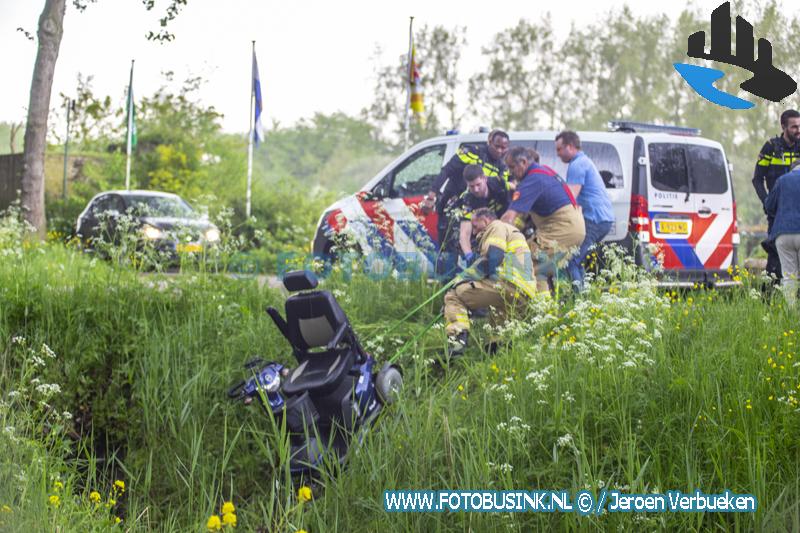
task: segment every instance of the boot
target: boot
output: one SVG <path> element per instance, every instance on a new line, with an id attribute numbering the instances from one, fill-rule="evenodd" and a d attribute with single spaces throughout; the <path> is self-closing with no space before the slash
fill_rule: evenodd
<path id="1" fill-rule="evenodd" d="M 463 356 L 468 342 L 469 334 L 470 333 L 466 330 L 459 332 L 456 336 L 448 336 L 448 346 L 447 355 L 450 360 Z"/>

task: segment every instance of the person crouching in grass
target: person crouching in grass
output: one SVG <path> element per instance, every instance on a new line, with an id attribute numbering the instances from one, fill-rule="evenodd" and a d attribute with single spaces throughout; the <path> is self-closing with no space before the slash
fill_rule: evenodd
<path id="1" fill-rule="evenodd" d="M 448 357 L 453 358 L 463 355 L 468 341 L 470 325 L 469 311 L 482 308 L 490 308 L 489 320 L 492 327 L 504 321 L 509 313 L 527 306 L 528 300 L 537 294 L 536 283 L 532 266 L 530 250 L 523 234 L 514 226 L 498 219 L 495 213 L 489 208 L 480 208 L 471 213 L 472 231 L 477 237 L 479 258 L 474 264 L 459 275 L 459 280 L 444 296 L 446 328 L 449 342 Z M 493 339 L 489 346 L 489 352 L 496 350 L 498 339 Z"/>

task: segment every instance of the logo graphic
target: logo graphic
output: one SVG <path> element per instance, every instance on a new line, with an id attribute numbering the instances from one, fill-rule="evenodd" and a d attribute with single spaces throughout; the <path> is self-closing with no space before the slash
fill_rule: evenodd
<path id="1" fill-rule="evenodd" d="M 754 60 L 754 47 L 753 26 L 741 16 L 736 16 L 736 54 L 731 53 L 731 29 L 730 2 L 725 2 L 716 8 L 711 15 L 711 38 L 710 53 L 705 53 L 705 31 L 697 31 L 688 37 L 688 57 L 711 60 L 743 68 L 753 73 L 753 77 L 740 84 L 740 88 L 756 96 L 775 102 L 793 94 L 797 88 L 795 80 L 772 64 L 772 43 L 764 38 L 758 38 L 758 58 Z M 698 94 L 715 104 L 733 109 L 748 109 L 754 107 L 754 103 L 737 97 L 716 88 L 713 83 L 725 76 L 720 70 L 676 62 L 674 66 L 677 71 Z"/>

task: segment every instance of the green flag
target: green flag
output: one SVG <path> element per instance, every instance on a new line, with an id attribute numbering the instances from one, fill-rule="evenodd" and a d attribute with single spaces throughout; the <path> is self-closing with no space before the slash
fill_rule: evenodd
<path id="1" fill-rule="evenodd" d="M 135 149 L 137 142 L 137 134 L 135 116 L 135 106 L 133 96 L 133 63 L 131 69 L 129 86 L 128 90 L 127 107 L 127 143 L 129 151 Z"/>

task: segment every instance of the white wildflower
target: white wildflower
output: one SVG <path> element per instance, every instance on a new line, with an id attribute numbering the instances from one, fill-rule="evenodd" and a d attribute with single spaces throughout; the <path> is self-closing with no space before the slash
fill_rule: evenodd
<path id="1" fill-rule="evenodd" d="M 56 359 L 56 355 L 55 353 L 47 344 L 43 343 L 42 346 L 42 354 L 52 359 Z"/>
<path id="2" fill-rule="evenodd" d="M 557 446 L 562 448 L 565 447 L 569 446 L 573 444 L 573 438 L 571 434 L 568 433 L 564 435 L 557 438 Z"/>

